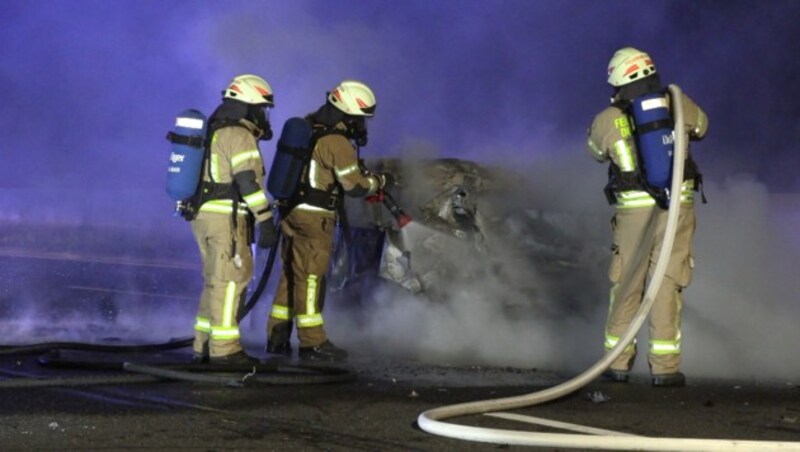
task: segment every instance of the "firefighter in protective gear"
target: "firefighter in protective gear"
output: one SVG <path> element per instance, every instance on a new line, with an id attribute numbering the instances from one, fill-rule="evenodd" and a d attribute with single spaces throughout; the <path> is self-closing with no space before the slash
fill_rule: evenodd
<path id="1" fill-rule="evenodd" d="M 625 103 L 649 93 L 665 92 L 653 61 L 647 53 L 629 47 L 618 50 L 608 65 L 608 81 L 614 88 L 613 102 L 596 116 L 588 131 L 588 151 L 598 162 L 609 162 L 609 184 L 606 189 L 609 201 L 616 206 L 612 219 L 613 243 L 609 275 L 611 283 L 610 303 L 605 332 L 604 348 L 608 351 L 616 345 L 632 321 L 642 300 L 646 279 L 653 271 L 665 229 L 667 210 L 656 206 L 656 201 L 644 185 L 639 166 L 641 155 L 637 152 L 634 125 L 624 107 Z M 686 378 L 679 370 L 681 362 L 681 328 L 682 292 L 690 283 L 694 264 L 692 245 L 695 229 L 694 196 L 702 181 L 696 166 L 687 149 L 682 188 L 680 208 L 678 228 L 665 277 L 651 310 L 649 322 L 649 363 L 652 385 L 657 386 L 683 386 Z M 708 123 L 706 115 L 689 96 L 683 95 L 683 116 L 688 136 L 686 141 L 702 139 L 706 134 Z M 635 341 L 611 365 L 605 375 L 615 381 L 627 381 L 637 351 Z M 666 90 L 667 104 L 672 105 Z"/>
<path id="2" fill-rule="evenodd" d="M 329 92 L 325 104 L 308 116 L 316 140 L 307 170 L 302 177 L 299 193 L 284 209 L 280 226 L 283 232 L 282 251 L 282 274 L 267 324 L 267 353 L 291 356 L 290 338 L 293 324 L 296 324 L 299 343 L 299 357 L 303 360 L 328 361 L 341 361 L 347 357 L 346 351 L 334 345 L 326 335 L 322 313 L 326 288 L 326 276 L 329 266 L 338 212 L 343 208 L 343 196 L 367 197 L 383 187 L 390 178 L 386 175 L 372 174 L 360 163 L 357 148 L 367 144 L 366 119 L 374 115 L 376 104 L 375 94 L 366 84 L 353 80 L 345 80 Z"/>
<path id="3" fill-rule="evenodd" d="M 262 247 L 274 246 L 277 239 L 277 231 L 273 223 L 269 201 L 262 187 L 265 171 L 258 145 L 258 140 L 268 140 L 272 134 L 267 113 L 274 104 L 272 87 L 263 79 L 252 74 L 236 76 L 224 91 L 222 103 L 209 118 L 210 151 L 204 166 L 196 217 L 190 222 L 203 262 L 204 286 L 195 323 L 194 361 L 227 364 L 258 363 L 257 359 L 248 356 L 242 349 L 237 314 L 253 271 L 253 258 L 250 246 L 256 225 L 259 232 L 258 245 Z"/>

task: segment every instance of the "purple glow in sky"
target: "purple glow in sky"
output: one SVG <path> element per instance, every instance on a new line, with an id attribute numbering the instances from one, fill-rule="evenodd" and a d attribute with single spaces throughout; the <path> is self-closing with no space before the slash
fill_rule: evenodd
<path id="1" fill-rule="evenodd" d="M 190 106 L 212 111 L 226 82 L 237 73 L 250 72 L 264 76 L 275 88 L 277 104 L 272 116 L 277 131 L 286 118 L 313 110 L 323 101 L 324 93 L 343 78 L 359 78 L 370 84 L 378 95 L 378 113 L 370 125 L 371 139 L 365 154 L 394 155 L 409 139 L 429 143 L 443 155 L 492 162 L 543 154 L 582 153 L 586 127 L 611 92 L 605 81 L 605 67 L 615 48 L 631 45 L 647 50 L 654 58 L 665 82 L 678 83 L 708 111 L 712 128 L 698 158 L 713 178 L 726 171 L 751 173 L 777 191 L 798 191 L 800 184 L 792 169 L 800 167 L 796 144 L 800 139 L 800 72 L 791 51 L 800 36 L 800 3 L 793 1 L 596 1 L 588 0 L 550 1 L 508 0 L 370 2 L 364 1 L 134 1 L 52 0 L 41 2 L 4 0 L 0 22 L 0 77 L 5 94 L 1 107 L 4 164 L 0 173 L 0 187 L 163 188 L 167 144 L 163 137 L 176 113 Z M 272 152 L 274 142 L 261 147 Z"/>

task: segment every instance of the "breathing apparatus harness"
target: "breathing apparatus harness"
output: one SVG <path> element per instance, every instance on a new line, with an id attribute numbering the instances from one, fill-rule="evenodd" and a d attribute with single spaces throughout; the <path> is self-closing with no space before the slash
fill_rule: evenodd
<path id="1" fill-rule="evenodd" d="M 187 221 L 193 220 L 196 216 L 200 207 L 206 202 L 213 199 L 230 199 L 233 203 L 235 219 L 236 204 L 242 201 L 237 189 L 235 180 L 230 183 L 221 183 L 214 180 L 210 164 L 211 142 L 216 131 L 228 127 L 242 127 L 253 133 L 261 140 L 270 140 L 273 134 L 269 122 L 263 112 L 263 108 L 229 99 L 224 99 L 222 103 L 210 117 L 208 130 L 202 142 L 202 146 L 204 150 L 203 163 L 203 171 L 207 177 L 202 177 L 195 195 L 181 206 L 180 213 Z M 240 121 L 243 119 L 249 121 L 254 125 L 255 131 L 249 128 Z M 194 141 L 199 141 L 199 137 L 195 137 Z"/>
<path id="2" fill-rule="evenodd" d="M 627 191 L 644 191 L 652 197 L 660 208 L 667 209 L 670 196 L 669 188 L 674 138 L 674 119 L 667 107 L 668 90 L 662 88 L 658 76 L 655 74 L 637 82 L 621 87 L 612 100 L 612 106 L 624 113 L 630 120 L 636 144 L 636 166 L 628 171 L 624 171 L 612 161 L 609 167 L 609 179 L 604 191 L 609 204 L 617 204 L 616 193 Z M 693 190 L 700 191 L 703 203 L 707 203 L 702 187 L 702 175 L 690 154 L 686 155 L 683 181 L 694 180 Z"/>
<path id="3" fill-rule="evenodd" d="M 288 214 L 295 206 L 302 204 L 306 204 L 328 210 L 338 210 L 343 203 L 343 190 L 338 182 L 334 182 L 329 189 L 324 190 L 312 187 L 309 179 L 310 175 L 309 172 L 313 151 L 318 140 L 323 137 L 330 135 L 336 135 L 347 136 L 344 130 L 326 126 L 314 125 L 312 130 L 312 137 L 307 150 L 297 149 L 296 152 L 308 152 L 308 156 L 305 160 L 302 171 L 302 175 L 292 196 L 283 200 L 278 200 L 278 205 L 281 210 Z"/>
<path id="4" fill-rule="evenodd" d="M 278 198 L 278 205 L 283 217 L 297 205 L 305 204 L 332 211 L 343 212 L 343 200 L 344 190 L 338 182 L 334 182 L 328 189 L 322 190 L 311 186 L 310 176 L 309 172 L 314 150 L 318 141 L 322 138 L 331 135 L 340 135 L 354 142 L 357 154 L 361 146 L 367 145 L 367 131 L 363 118 L 353 117 L 345 114 L 326 101 L 316 112 L 310 114 L 303 118 L 310 127 L 310 136 L 306 147 L 283 147 L 279 146 L 278 153 L 286 153 L 293 159 L 302 161 L 302 169 L 297 176 L 297 181 L 289 181 L 288 185 L 294 184 L 291 195 L 287 196 L 283 199 Z M 281 136 L 288 132 L 288 122 Z M 276 163 L 279 156 L 276 152 Z M 344 124 L 344 129 L 339 124 Z"/>
<path id="5" fill-rule="evenodd" d="M 231 199 L 231 216 L 232 228 L 234 232 L 238 227 L 238 219 L 239 206 L 242 201 L 235 178 L 229 183 L 222 183 L 215 180 L 211 170 L 210 159 L 212 138 L 218 130 L 228 127 L 239 127 L 244 128 L 255 135 L 261 140 L 269 140 L 273 135 L 268 121 L 262 107 L 246 104 L 233 100 L 225 99 L 209 119 L 209 125 L 204 144 L 203 169 L 206 176 L 201 178 L 196 194 L 181 206 L 180 212 L 184 219 L 190 221 L 195 219 L 201 206 L 209 200 L 222 199 Z M 254 216 L 248 209 L 246 216 L 247 226 L 247 243 L 254 243 Z M 231 246 L 230 255 L 238 257 L 236 250 L 237 246 L 236 234 L 231 234 Z M 242 123 L 242 119 L 250 121 L 255 128 L 254 130 Z"/>

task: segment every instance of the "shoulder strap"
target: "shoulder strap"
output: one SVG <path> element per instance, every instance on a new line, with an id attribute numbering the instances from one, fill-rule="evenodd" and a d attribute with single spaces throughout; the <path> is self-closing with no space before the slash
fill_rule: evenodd
<path id="1" fill-rule="evenodd" d="M 312 127 L 312 133 L 308 152 L 302 173 L 305 177 L 305 181 L 301 181 L 298 188 L 288 204 L 290 210 L 295 206 L 302 203 L 308 204 L 329 210 L 337 210 L 339 206 L 343 203 L 342 191 L 339 187 L 339 183 L 334 183 L 332 187 L 328 190 L 322 190 L 311 187 L 308 179 L 310 176 L 310 163 L 313 158 L 313 151 L 318 140 L 329 135 L 339 135 L 346 136 L 345 131 L 334 127 L 317 126 Z"/>
<path id="2" fill-rule="evenodd" d="M 205 136 L 191 136 L 181 135 L 177 134 L 172 131 L 169 131 L 166 136 L 167 140 L 173 143 L 181 144 L 186 145 L 197 148 L 203 148 L 206 138 Z"/>

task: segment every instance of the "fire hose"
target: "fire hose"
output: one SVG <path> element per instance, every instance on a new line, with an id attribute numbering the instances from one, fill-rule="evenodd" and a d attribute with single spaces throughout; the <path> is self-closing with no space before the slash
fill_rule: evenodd
<path id="1" fill-rule="evenodd" d="M 265 266 L 255 288 L 247 301 L 241 306 L 237 315 L 237 322 L 241 322 L 249 313 L 259 300 L 268 283 L 275 261 L 282 236 L 282 231 L 280 225 L 280 214 L 276 213 L 274 220 L 277 227 L 277 239 L 275 245 L 270 248 Z M 274 209 L 278 212 L 280 210 Z"/>
<path id="2" fill-rule="evenodd" d="M 446 419 L 539 405 L 565 396 L 578 390 L 601 375 L 634 339 L 650 311 L 663 280 L 669 260 L 676 232 L 680 207 L 682 178 L 686 153 L 686 137 L 683 117 L 682 92 L 676 85 L 668 85 L 675 113 L 675 151 L 673 159 L 671 194 L 665 231 L 658 259 L 644 295 L 643 301 L 628 329 L 613 349 L 587 370 L 570 380 L 545 390 L 518 396 L 456 404 L 432 409 L 419 414 L 417 422 L 422 430 L 436 435 L 465 440 L 501 444 L 552 447 L 615 450 L 671 450 L 694 451 L 725 450 L 799 450 L 799 442 L 748 441 L 716 439 L 659 438 L 637 436 L 614 432 L 584 429 L 579 431 L 596 435 L 557 433 L 547 433 L 476 427 L 444 422 Z M 496 417 L 514 418 L 515 414 L 505 413 L 495 413 Z"/>

